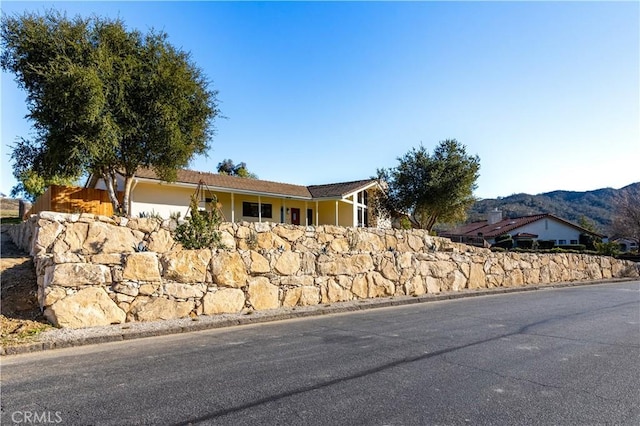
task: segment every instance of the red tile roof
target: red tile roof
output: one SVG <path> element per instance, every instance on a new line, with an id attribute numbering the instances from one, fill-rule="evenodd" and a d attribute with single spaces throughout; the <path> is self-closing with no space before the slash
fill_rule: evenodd
<path id="1" fill-rule="evenodd" d="M 441 234 L 443 236 L 477 236 L 481 233 L 485 239 L 491 239 L 503 234 L 509 233 L 514 230 L 523 226 L 540 220 L 544 218 L 549 218 L 560 222 L 584 232 L 601 237 L 603 236 L 589 231 L 579 226 L 551 214 L 539 214 L 515 218 L 507 218 L 493 224 L 489 224 L 487 220 L 466 224 Z"/>

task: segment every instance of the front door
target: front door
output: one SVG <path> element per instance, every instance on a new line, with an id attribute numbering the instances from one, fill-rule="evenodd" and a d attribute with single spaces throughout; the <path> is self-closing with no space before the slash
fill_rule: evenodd
<path id="1" fill-rule="evenodd" d="M 291 208 L 291 223 L 295 225 L 300 225 L 300 209 L 298 208 Z"/>

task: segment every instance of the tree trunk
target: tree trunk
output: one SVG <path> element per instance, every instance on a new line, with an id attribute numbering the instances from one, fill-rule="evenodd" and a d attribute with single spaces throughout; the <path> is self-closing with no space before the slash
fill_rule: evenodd
<path id="1" fill-rule="evenodd" d="M 430 234 L 432 230 L 432 229 L 435 224 L 437 220 L 437 215 L 431 214 L 433 215 L 429 215 L 429 220 L 428 218 L 427 224 L 425 228 Z"/>
<path id="2" fill-rule="evenodd" d="M 131 213 L 131 191 L 135 176 L 125 176 L 124 186 L 123 203 L 122 202 L 123 212 L 124 216 L 129 217 Z"/>
<path id="3" fill-rule="evenodd" d="M 118 199 L 116 190 L 114 186 L 114 180 L 115 180 L 111 174 L 103 171 L 101 175 L 105 183 L 106 189 L 113 208 L 114 214 L 118 214 L 121 213 L 121 206 Z"/>

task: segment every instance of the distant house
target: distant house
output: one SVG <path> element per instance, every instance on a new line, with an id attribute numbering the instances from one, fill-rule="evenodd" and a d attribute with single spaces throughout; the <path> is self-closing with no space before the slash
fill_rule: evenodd
<path id="1" fill-rule="evenodd" d="M 553 241 L 556 245 L 579 244 L 581 233 L 604 239 L 604 236 L 593 232 L 551 214 L 540 214 L 506 219 L 502 217 L 502 211 L 490 211 L 487 220 L 470 223 L 440 234 L 455 241 L 479 246 L 495 244 L 498 237 L 509 234 L 517 247 L 519 241 Z"/>
<path id="2" fill-rule="evenodd" d="M 165 218 L 179 212 L 183 218 L 189 206 L 191 196 L 200 187 L 204 191 L 201 200 L 201 208 L 210 207 L 212 202 L 216 201 L 225 221 L 230 222 L 248 221 L 253 222 L 271 222 L 301 225 L 336 225 L 348 227 L 380 226 L 378 218 L 371 212 L 370 205 L 374 193 L 380 186 L 378 180 L 370 179 L 321 185 L 305 186 L 188 170 L 178 170 L 176 182 L 164 182 L 150 169 L 138 170 L 132 186 L 131 195 L 131 216 L 137 216 L 143 213 L 155 213 Z M 100 189 L 107 189 L 101 178 L 93 176 L 87 182 L 86 187 Z M 118 190 L 122 190 L 124 181 L 123 176 L 117 176 Z"/>
<path id="3" fill-rule="evenodd" d="M 620 251 L 624 253 L 629 252 L 638 251 L 639 247 L 638 240 L 637 240 L 633 238 L 619 238 L 612 241 L 616 243 L 620 246 Z"/>

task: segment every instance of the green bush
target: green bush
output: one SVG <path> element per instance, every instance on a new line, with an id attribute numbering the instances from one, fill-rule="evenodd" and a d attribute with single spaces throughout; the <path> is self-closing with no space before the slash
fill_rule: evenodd
<path id="1" fill-rule="evenodd" d="M 618 243 L 612 242 L 605 243 L 601 242 L 596 242 L 595 247 L 598 253 L 602 255 L 613 256 L 617 256 L 620 252 L 620 247 Z"/>
<path id="2" fill-rule="evenodd" d="M 498 247 L 506 249 L 509 249 L 513 247 L 513 240 L 509 238 L 510 239 L 505 239 L 498 241 L 497 241 L 491 246 L 494 247 Z"/>
<path id="3" fill-rule="evenodd" d="M 539 249 L 544 250 L 548 250 L 553 249 L 555 245 L 555 241 L 553 240 L 537 240 L 538 246 Z"/>
<path id="4" fill-rule="evenodd" d="M 525 249 L 529 249 L 530 250 L 534 248 L 534 241 L 529 239 L 527 240 L 517 240 L 516 243 L 517 248 Z"/>
<path id="5" fill-rule="evenodd" d="M 178 225 L 175 231 L 175 240 L 179 242 L 187 249 L 195 249 L 221 247 L 221 237 L 218 229 L 221 222 L 220 215 L 216 207 L 209 211 L 198 211 L 198 200 L 192 194 L 190 206 L 190 216 L 186 218 L 186 221 Z M 216 206 L 215 201 L 212 205 Z"/>
<path id="6" fill-rule="evenodd" d="M 495 239 L 496 243 L 502 241 L 506 240 L 510 240 L 512 239 L 512 235 L 510 234 L 500 234 L 502 235 L 498 235 Z"/>
<path id="7" fill-rule="evenodd" d="M 557 247 L 558 247 L 565 250 L 571 250 L 580 252 L 586 250 L 586 246 L 583 244 L 566 244 L 562 245 L 558 245 Z"/>

